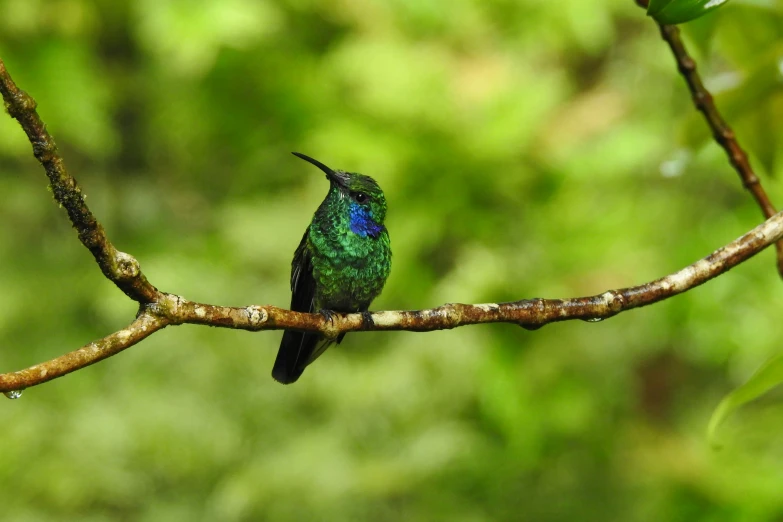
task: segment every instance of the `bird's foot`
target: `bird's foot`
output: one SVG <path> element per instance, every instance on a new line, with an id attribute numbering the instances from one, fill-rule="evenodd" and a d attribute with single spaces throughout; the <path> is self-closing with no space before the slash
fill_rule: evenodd
<path id="1" fill-rule="evenodd" d="M 366 328 L 373 327 L 375 324 L 372 317 L 372 312 L 368 311 L 363 311 L 361 313 L 363 321 L 363 326 Z"/>
<path id="2" fill-rule="evenodd" d="M 322 309 L 317 312 L 320 314 L 327 320 L 332 324 L 334 324 L 334 311 L 326 309 Z"/>

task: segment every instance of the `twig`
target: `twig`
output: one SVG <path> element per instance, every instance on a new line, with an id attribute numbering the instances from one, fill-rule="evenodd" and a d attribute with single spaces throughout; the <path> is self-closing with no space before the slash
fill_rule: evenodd
<path id="1" fill-rule="evenodd" d="M 680 73 L 686 82 L 691 93 L 694 104 L 704 117 L 713 134 L 714 139 L 724 150 L 731 164 L 739 176 L 744 187 L 750 192 L 766 218 L 770 218 L 777 212 L 761 184 L 760 180 L 751 167 L 748 156 L 739 144 L 732 129 L 722 118 L 709 91 L 705 88 L 698 72 L 695 60 L 688 54 L 677 26 L 658 23 L 662 38 L 667 42 L 675 58 Z M 778 273 L 783 277 L 783 240 L 776 243 Z M 636 0 L 637 4 L 645 9 L 648 5 L 648 0 Z"/>
<path id="2" fill-rule="evenodd" d="M 17 391 L 49 381 L 90 365 L 114 355 L 135 344 L 169 324 L 166 318 L 145 313 L 138 316 L 128 327 L 88 344 L 81 348 L 41 364 L 32 366 L 26 369 L 0 375 L 0 392 Z"/>
<path id="3" fill-rule="evenodd" d="M 533 330 L 549 323 L 576 319 L 598 321 L 628 310 L 657 302 L 691 289 L 725 272 L 756 254 L 783 236 L 783 213 L 778 213 L 748 233 L 705 258 L 673 274 L 639 286 L 607 291 L 599 295 L 566 299 L 531 299 L 499 304 L 447 304 L 434 309 L 414 311 L 384 311 L 371 313 L 369 322 L 363 314 L 334 314 L 330 321 L 321 315 L 295 312 L 272 306 L 227 307 L 196 303 L 177 295 L 160 292 L 146 280 L 134 258 L 115 249 L 108 239 L 104 230 L 88 209 L 75 181 L 66 171 L 52 139 L 35 111 L 35 101 L 15 86 L 0 59 L 0 89 L 9 113 L 19 121 L 33 145 L 34 154 L 44 167 L 52 185 L 56 200 L 64 206 L 84 245 L 91 251 L 105 275 L 130 297 L 140 303 L 139 313 L 135 321 L 125 328 L 75 351 L 23 370 L 0 375 L 0 392 L 16 391 L 38 385 L 109 357 L 133 345 L 166 326 L 189 323 L 255 331 L 289 329 L 320 332 L 331 339 L 343 332 L 362 330 L 389 330 L 432 331 L 473 324 L 507 322 Z"/>

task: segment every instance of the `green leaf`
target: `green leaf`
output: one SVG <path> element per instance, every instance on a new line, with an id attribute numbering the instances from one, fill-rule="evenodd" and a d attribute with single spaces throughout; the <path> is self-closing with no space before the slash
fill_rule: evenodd
<path id="1" fill-rule="evenodd" d="M 656 5 L 654 12 L 648 7 L 648 15 L 652 16 L 657 21 L 663 24 L 677 24 L 689 21 L 701 17 L 724 4 L 729 0 L 668 0 L 670 1 L 662 0 L 658 4 L 665 3 L 665 5 Z M 649 7 L 653 7 L 653 2 L 651 2 Z"/>
<path id="2" fill-rule="evenodd" d="M 665 8 L 673 0 L 650 0 L 647 10 L 647 16 L 655 16 L 659 12 Z"/>
<path id="3" fill-rule="evenodd" d="M 720 403 L 713 413 L 708 425 L 707 434 L 708 439 L 713 447 L 719 447 L 715 440 L 716 431 L 719 426 L 731 413 L 744 404 L 757 398 L 783 382 L 783 353 L 769 360 L 745 383 L 726 396 Z"/>

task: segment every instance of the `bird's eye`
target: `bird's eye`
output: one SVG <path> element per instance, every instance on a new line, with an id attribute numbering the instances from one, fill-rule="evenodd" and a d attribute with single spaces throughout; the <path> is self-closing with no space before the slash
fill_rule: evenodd
<path id="1" fill-rule="evenodd" d="M 355 201 L 359 203 L 363 203 L 367 201 L 368 197 L 367 195 L 361 192 L 358 192 L 354 197 Z"/>

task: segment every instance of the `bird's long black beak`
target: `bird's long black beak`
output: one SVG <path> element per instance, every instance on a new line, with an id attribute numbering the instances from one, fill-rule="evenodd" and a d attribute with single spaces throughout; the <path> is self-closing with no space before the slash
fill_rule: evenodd
<path id="1" fill-rule="evenodd" d="M 292 154 L 314 165 L 324 172 L 329 180 L 338 184 L 339 185 L 344 186 L 345 182 L 345 176 L 341 172 L 335 171 L 319 161 L 315 159 L 300 153 L 296 152 L 292 152 Z"/>

